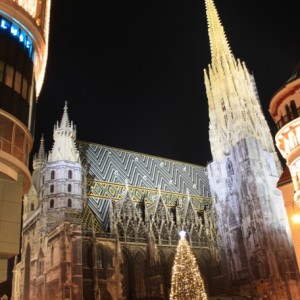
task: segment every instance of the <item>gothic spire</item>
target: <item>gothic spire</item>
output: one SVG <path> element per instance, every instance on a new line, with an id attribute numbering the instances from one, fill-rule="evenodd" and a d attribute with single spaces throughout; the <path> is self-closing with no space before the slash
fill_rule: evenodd
<path id="1" fill-rule="evenodd" d="M 38 153 L 34 155 L 33 160 L 33 168 L 34 170 L 38 168 L 43 166 L 46 162 L 46 154 L 44 144 L 44 139 L 43 134 L 40 141 L 40 144 Z"/>
<path id="2" fill-rule="evenodd" d="M 223 56 L 230 56 L 231 54 L 231 50 L 226 37 L 223 26 L 222 25 L 217 11 L 214 3 L 213 0 L 205 0 L 206 11 L 207 17 L 208 27 L 208 31 L 210 43 L 211 52 L 212 60 L 214 60 L 218 57 Z"/>
<path id="3" fill-rule="evenodd" d="M 43 135 L 42 135 L 38 152 L 34 154 L 32 166 L 33 166 L 32 179 L 32 185 L 28 194 L 28 195 L 31 193 L 35 193 L 39 194 L 40 188 L 40 177 L 41 171 L 46 164 L 47 162 L 47 156 L 45 150 L 44 142 L 44 138 Z M 26 210 L 31 210 L 27 206 Z M 25 201 L 24 203 L 28 200 L 27 196 L 27 200 L 23 200 Z M 28 203 L 27 201 L 27 205 L 30 205 Z"/>
<path id="4" fill-rule="evenodd" d="M 67 110 L 68 111 L 67 101 L 65 101 L 65 103 L 63 115 L 61 120 L 60 125 L 59 127 L 61 128 L 65 128 L 65 129 L 69 127 L 70 125 L 70 123 L 68 114 Z"/>
<path id="5" fill-rule="evenodd" d="M 227 156 L 234 145 L 244 138 L 251 137 L 259 141 L 265 151 L 274 153 L 275 149 L 271 133 L 262 111 L 253 75 L 250 75 L 246 67 L 245 63 L 235 59 L 228 44 L 226 36 L 213 0 L 205 0 L 207 18 L 212 60 L 207 70 L 204 70 L 204 74 L 207 98 L 208 98 L 209 116 L 210 121 L 209 126 L 209 136 L 212 156 L 214 160 L 222 160 Z"/>
<path id="6" fill-rule="evenodd" d="M 49 154 L 48 161 L 53 161 L 64 160 L 76 162 L 79 162 L 79 153 L 76 147 L 75 141 L 76 139 L 76 129 L 72 122 L 69 121 L 68 110 L 67 102 L 65 102 L 64 110 L 62 115 L 61 122 L 57 122 L 56 126 L 54 126 L 54 132 L 53 134 L 54 142 L 52 150 Z"/>
<path id="7" fill-rule="evenodd" d="M 42 133 L 42 138 L 41 136 L 39 151 L 37 157 L 40 159 L 45 159 L 46 157 L 45 149 L 44 144 L 44 138 Z"/>

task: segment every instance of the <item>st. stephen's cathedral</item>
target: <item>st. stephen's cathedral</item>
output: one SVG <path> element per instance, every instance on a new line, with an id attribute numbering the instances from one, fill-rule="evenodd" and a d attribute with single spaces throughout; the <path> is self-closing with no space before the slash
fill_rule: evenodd
<path id="1" fill-rule="evenodd" d="M 70 119 L 67 102 L 59 121 L 55 124 L 53 133 L 54 141 L 52 149 L 46 154 L 43 137 L 33 160 L 32 187 L 24 199 L 21 259 L 15 263 L 13 282 L 13 300 L 56 299 L 102 299 L 169 299 L 172 267 L 180 230 L 185 230 L 205 283 L 207 294 L 211 296 L 222 294 L 241 295 L 261 300 L 267 290 L 271 300 L 299 299 L 299 276 L 293 246 L 288 228 L 282 197 L 276 186 L 281 168 L 274 146 L 273 138 L 261 109 L 254 79 L 243 62 L 234 58 L 213 0 L 205 0 L 211 56 L 211 61 L 204 73 L 204 77 L 209 109 L 209 136 L 213 161 L 205 167 L 77 140 L 75 126 Z"/>

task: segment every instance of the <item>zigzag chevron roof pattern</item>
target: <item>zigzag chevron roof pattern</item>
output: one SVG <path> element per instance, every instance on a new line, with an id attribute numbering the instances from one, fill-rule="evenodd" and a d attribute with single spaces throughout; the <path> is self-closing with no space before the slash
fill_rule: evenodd
<path id="1" fill-rule="evenodd" d="M 209 183 L 205 167 L 148 155 L 140 153 L 82 141 L 77 141 L 82 164 L 87 166 L 88 188 L 88 203 L 104 227 L 108 220 L 109 199 L 117 201 L 121 199 L 126 189 L 130 191 L 132 198 L 136 201 L 142 201 L 151 202 L 155 201 L 157 193 L 161 193 L 163 199 L 171 206 L 175 205 L 176 198 L 182 200 L 187 197 L 187 192 L 191 198 L 198 202 L 202 200 L 206 202 L 210 202 L 210 192 Z M 194 204 L 201 209 L 201 204 Z"/>

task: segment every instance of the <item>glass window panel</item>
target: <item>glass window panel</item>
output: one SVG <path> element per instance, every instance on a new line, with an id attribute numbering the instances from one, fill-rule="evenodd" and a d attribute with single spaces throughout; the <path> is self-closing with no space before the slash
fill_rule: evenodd
<path id="1" fill-rule="evenodd" d="M 27 98 L 28 82 L 26 78 L 23 78 L 22 91 L 22 97 L 26 99 L 27 99 Z"/>
<path id="2" fill-rule="evenodd" d="M 11 153 L 11 143 L 12 139 L 13 123 L 4 117 L 0 115 L 0 149 L 6 152 Z"/>
<path id="3" fill-rule="evenodd" d="M 14 156 L 19 159 L 19 160 L 24 161 L 24 151 L 25 135 L 23 131 L 20 127 L 16 126 L 15 137 L 14 146 L 15 144 L 14 151 Z"/>
<path id="4" fill-rule="evenodd" d="M 4 62 L 2 61 L 0 61 L 0 82 L 4 81 L 3 80 L 4 70 Z"/>
<path id="5" fill-rule="evenodd" d="M 23 152 L 24 146 L 25 136 L 24 132 L 20 127 L 16 126 L 15 141 L 15 146 L 22 150 Z"/>
<path id="6" fill-rule="evenodd" d="M 12 87 L 13 85 L 13 74 L 14 70 L 12 66 L 8 65 L 6 67 L 5 78 L 4 82 L 7 86 Z"/>
<path id="7" fill-rule="evenodd" d="M 18 71 L 17 70 L 15 76 L 14 89 L 15 91 L 20 94 L 21 92 L 21 84 L 22 76 L 20 72 Z"/>

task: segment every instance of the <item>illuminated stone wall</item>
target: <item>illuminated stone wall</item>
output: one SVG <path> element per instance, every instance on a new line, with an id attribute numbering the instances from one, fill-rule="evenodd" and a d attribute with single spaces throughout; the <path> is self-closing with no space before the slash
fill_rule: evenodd
<path id="1" fill-rule="evenodd" d="M 298 299 L 299 291 L 296 287 L 298 280 L 298 270 L 295 261 L 295 255 L 285 211 L 280 190 L 276 189 L 277 171 L 273 156 L 263 150 L 259 143 L 252 138 L 242 140 L 233 147 L 229 155 L 223 160 L 209 164 L 208 171 L 211 187 L 218 231 L 218 245 L 219 251 L 224 253 L 223 260 L 224 266 L 228 266 L 227 271 L 232 284 L 242 290 L 245 295 L 250 297 L 256 294 L 281 294 L 281 290 L 285 290 L 284 297 L 288 297 L 289 292 L 285 287 L 290 284 L 289 289 L 293 291 L 294 299 Z"/>

